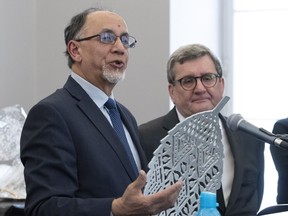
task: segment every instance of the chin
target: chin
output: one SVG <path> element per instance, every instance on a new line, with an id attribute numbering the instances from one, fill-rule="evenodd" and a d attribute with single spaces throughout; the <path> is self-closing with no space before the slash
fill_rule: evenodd
<path id="1" fill-rule="evenodd" d="M 120 80 L 121 82 L 125 77 L 125 73 L 121 71 L 122 72 L 118 71 L 114 73 L 109 73 L 105 72 L 104 71 L 103 76 L 109 83 L 113 84 L 117 84 Z"/>
<path id="2" fill-rule="evenodd" d="M 195 113 L 207 111 L 209 111 L 213 109 L 211 106 L 204 106 L 202 107 L 198 107 L 200 108 L 196 109 Z"/>

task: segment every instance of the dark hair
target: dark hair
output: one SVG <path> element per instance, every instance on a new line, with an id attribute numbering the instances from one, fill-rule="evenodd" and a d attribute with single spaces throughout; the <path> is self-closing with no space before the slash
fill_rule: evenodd
<path id="1" fill-rule="evenodd" d="M 67 56 L 68 60 L 68 64 L 69 68 L 71 68 L 74 62 L 74 61 L 71 57 L 67 49 L 67 46 L 69 42 L 70 41 L 78 38 L 79 36 L 84 25 L 85 25 L 87 16 L 91 13 L 97 11 L 103 11 L 103 9 L 97 8 L 89 8 L 71 18 L 70 22 L 66 28 L 65 27 L 64 33 L 66 48 L 65 55 Z"/>
<path id="2" fill-rule="evenodd" d="M 214 63 L 217 73 L 222 77 L 222 68 L 220 60 L 215 56 L 211 50 L 203 45 L 199 44 L 191 44 L 189 45 L 183 46 L 174 51 L 170 57 L 167 64 L 167 76 L 168 82 L 172 84 L 175 80 L 175 74 L 173 70 L 175 63 L 179 63 L 182 64 L 187 61 L 190 60 L 196 59 L 206 55 L 210 56 L 212 60 Z"/>

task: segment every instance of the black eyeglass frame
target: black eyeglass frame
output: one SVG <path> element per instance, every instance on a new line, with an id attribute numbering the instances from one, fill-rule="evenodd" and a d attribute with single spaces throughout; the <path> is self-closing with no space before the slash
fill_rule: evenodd
<path id="1" fill-rule="evenodd" d="M 218 80 L 218 78 L 219 78 L 223 77 L 217 73 L 207 73 L 197 77 L 191 76 L 186 76 L 172 82 L 174 83 L 171 84 L 175 85 L 177 81 L 178 82 L 179 82 L 181 86 L 183 89 L 188 91 L 192 90 L 196 87 L 197 83 L 197 79 L 201 79 L 200 80 L 203 86 L 207 88 L 211 88 L 215 86 Z M 183 82 L 184 79 L 186 79 L 189 78 L 194 79 L 195 83 L 193 87 L 189 88 L 185 87 L 187 88 L 184 87 Z M 208 76 L 212 76 L 214 80 L 215 77 L 215 82 L 214 84 L 210 86 L 206 84 L 203 83 L 203 78 L 207 77 Z"/>
<path id="2" fill-rule="evenodd" d="M 125 48 L 134 48 L 137 42 L 136 38 L 126 33 L 122 34 L 123 35 L 118 36 L 112 32 L 103 32 L 90 36 L 78 39 L 75 39 L 75 41 L 79 42 L 92 39 L 93 38 L 100 37 L 99 42 L 105 44 L 114 44 L 116 41 L 118 37 L 119 37 L 121 41 Z M 106 33 L 110 33 L 114 35 L 115 37 L 114 42 L 108 42 L 108 43 L 101 40 L 101 35 Z M 122 38 L 124 36 L 125 36 L 129 38 L 129 42 L 131 38 L 135 41 L 134 42 L 127 46 L 128 45 L 124 44 Z"/>

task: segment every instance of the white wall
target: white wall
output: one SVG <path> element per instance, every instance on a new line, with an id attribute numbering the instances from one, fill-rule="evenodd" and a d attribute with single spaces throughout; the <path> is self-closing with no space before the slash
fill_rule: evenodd
<path id="1" fill-rule="evenodd" d="M 180 0 L 170 0 L 170 34 L 171 38 L 170 43 L 170 52 L 172 52 L 180 46 L 185 45 L 191 43 L 199 43 L 203 44 L 207 46 L 214 51 L 216 55 L 220 57 L 221 53 L 220 50 L 221 46 L 220 39 L 221 20 L 220 11 L 220 0 Z"/>
<path id="2" fill-rule="evenodd" d="M 69 69 L 66 65 L 66 59 L 63 53 L 65 48 L 63 31 L 71 17 L 82 10 L 92 6 L 100 6 L 114 10 L 122 15 L 127 21 L 130 33 L 137 38 L 138 43 L 135 49 L 131 49 L 130 59 L 126 79 L 116 87 L 115 92 L 116 98 L 127 106 L 135 115 L 139 123 L 149 120 L 168 111 L 168 96 L 166 92 L 165 64 L 169 53 L 169 2 L 158 0 L 152 2 L 128 0 L 105 0 L 100 1 L 90 0 L 81 1 L 73 0 L 25 0 L 21 1 L 13 0 L 0 0 L 0 21 L 2 29 L 0 36 L 0 62 L 1 66 L 0 75 L 0 108 L 16 104 L 22 105 L 27 112 L 38 101 L 49 94 L 62 87 L 69 73 Z"/>
<path id="3" fill-rule="evenodd" d="M 0 39 L 0 101 L 0 107 L 12 105 L 17 103 L 27 107 L 32 103 L 31 99 L 35 97 L 34 80 L 35 79 L 34 74 L 36 66 L 35 43 L 36 38 L 35 31 L 35 5 L 33 0 L 18 1 L 16 0 L 0 0 L 0 24 L 1 28 Z"/>
<path id="4" fill-rule="evenodd" d="M 217 30 L 219 26 L 217 15 L 217 1 L 213 0 L 193 1 L 181 1 L 171 0 L 172 8 L 169 1 L 157 0 L 150 1 L 142 0 L 103 0 L 99 1 L 91 0 L 47 0 L 0 0 L 0 21 L 2 29 L 0 36 L 0 63 L 1 67 L 0 74 L 0 108 L 18 103 L 28 112 L 32 105 L 58 88 L 62 87 L 69 73 L 69 69 L 66 65 L 66 58 L 63 53 L 65 48 L 63 31 L 71 17 L 82 10 L 92 6 L 103 6 L 116 11 L 124 17 L 129 27 L 129 32 L 138 39 L 138 43 L 135 49 L 131 49 L 130 58 L 126 79 L 115 88 L 115 97 L 128 107 L 135 116 L 139 124 L 164 114 L 169 111 L 169 100 L 166 76 L 166 63 L 171 51 L 181 44 L 199 42 L 204 42 L 218 53 L 220 52 L 218 43 L 219 37 Z M 177 11 L 182 16 L 168 19 L 171 12 L 172 17 Z M 169 43 L 179 36 L 178 43 Z"/>

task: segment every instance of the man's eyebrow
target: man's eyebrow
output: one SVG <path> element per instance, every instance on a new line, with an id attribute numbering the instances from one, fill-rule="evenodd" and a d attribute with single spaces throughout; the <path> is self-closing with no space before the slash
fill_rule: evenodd
<path id="1" fill-rule="evenodd" d="M 113 32 L 114 34 L 114 31 L 110 29 L 106 28 L 103 29 L 99 32 Z"/>
<path id="2" fill-rule="evenodd" d="M 115 34 L 116 36 L 116 34 L 112 29 L 104 28 L 100 31 L 100 33 L 103 32 L 110 32 Z M 126 31 L 123 32 L 119 35 L 128 34 L 128 35 L 130 34 Z"/>

